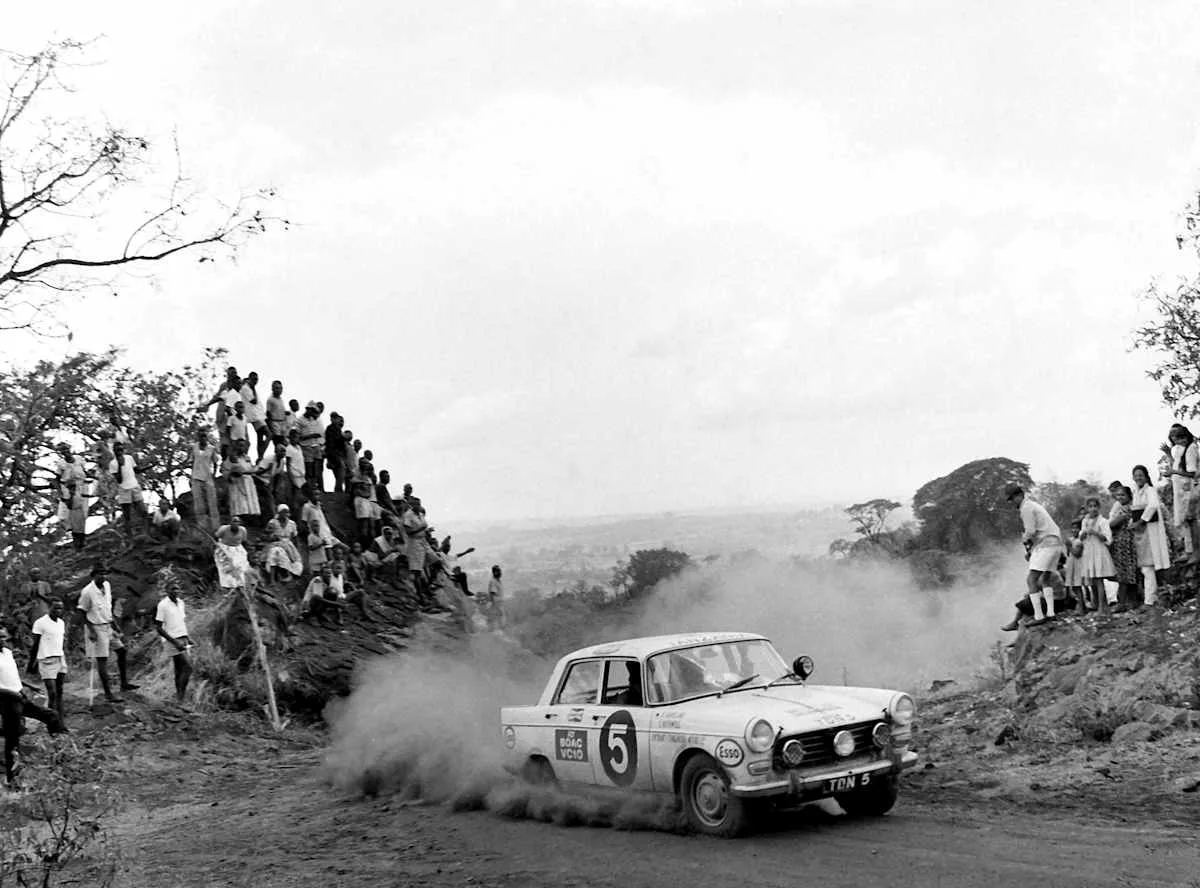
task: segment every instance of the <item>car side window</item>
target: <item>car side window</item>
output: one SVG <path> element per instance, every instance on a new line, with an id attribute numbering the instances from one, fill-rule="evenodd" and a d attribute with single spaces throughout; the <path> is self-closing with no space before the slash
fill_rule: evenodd
<path id="1" fill-rule="evenodd" d="M 605 661 L 605 675 L 602 699 L 603 705 L 643 706 L 643 692 L 640 663 L 635 660 L 623 660 L 614 659 Z"/>
<path id="2" fill-rule="evenodd" d="M 553 702 L 557 704 L 586 705 L 594 704 L 598 702 L 601 674 L 603 663 L 598 660 L 576 662 L 569 666 L 562 685 Z"/>

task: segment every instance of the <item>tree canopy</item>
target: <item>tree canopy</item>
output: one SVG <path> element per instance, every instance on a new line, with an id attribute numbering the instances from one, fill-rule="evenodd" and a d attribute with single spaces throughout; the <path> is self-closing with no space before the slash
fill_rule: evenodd
<path id="1" fill-rule="evenodd" d="M 901 507 L 901 503 L 884 498 L 878 498 L 852 505 L 845 509 L 858 534 L 868 540 L 875 539 L 885 532 L 887 519 L 892 512 Z"/>
<path id="2" fill-rule="evenodd" d="M 996 457 L 967 463 L 945 476 L 926 483 L 915 493 L 913 505 L 914 514 L 921 526 L 916 545 L 923 549 L 939 549 L 951 552 L 973 551 L 993 540 L 1011 539 L 1016 527 L 1016 517 L 1003 498 L 1004 487 L 1016 483 L 1027 489 L 1033 487 L 1027 464 L 1003 457 Z"/>
<path id="3" fill-rule="evenodd" d="M 651 550 L 638 550 L 631 555 L 627 562 L 619 562 L 615 569 L 612 584 L 615 589 L 623 589 L 630 598 L 640 597 L 660 582 L 681 572 L 692 564 L 692 560 L 687 553 L 665 547 Z"/>
<path id="4" fill-rule="evenodd" d="M 1194 417 L 1200 415 L 1200 261 L 1196 261 L 1190 274 L 1185 274 L 1173 283 L 1153 281 L 1141 295 L 1153 313 L 1153 319 L 1134 331 L 1134 348 L 1153 353 L 1156 361 L 1147 374 L 1159 385 L 1163 401 L 1179 416 Z M 1188 254 L 1189 259 L 1200 260 L 1200 194 L 1184 211 L 1182 228 L 1176 238 L 1177 247 Z"/>
<path id="5" fill-rule="evenodd" d="M 146 467 L 140 474 L 145 489 L 171 497 L 190 464 L 189 454 L 198 424 L 204 420 L 194 411 L 203 394 L 215 389 L 222 371 L 224 349 L 207 349 L 201 362 L 170 371 L 145 373 L 120 365 L 116 350 L 101 354 L 81 353 L 60 362 L 43 361 L 28 369 L 0 369 L 0 550 L 57 534 L 53 521 L 59 502 L 53 479 L 56 445 L 65 441 L 89 471 L 106 471 L 108 466 L 94 466 L 90 448 L 115 411 L 130 431 L 138 463 Z"/>
<path id="6" fill-rule="evenodd" d="M 163 175 L 150 138 L 85 115 L 61 116 L 72 92 L 67 75 L 87 57 L 88 44 L 69 40 L 54 42 L 32 55 L 0 50 L 0 246 L 0 330 L 23 329 L 50 335 L 67 330 L 55 310 L 64 296 L 114 284 L 113 274 L 126 266 L 158 262 L 180 253 L 195 253 L 201 261 L 212 260 L 218 250 L 234 250 L 276 222 L 285 227 L 287 221 L 268 215 L 273 189 L 259 188 L 223 199 L 207 194 L 184 175 L 178 144 L 171 146 L 171 173 Z"/>

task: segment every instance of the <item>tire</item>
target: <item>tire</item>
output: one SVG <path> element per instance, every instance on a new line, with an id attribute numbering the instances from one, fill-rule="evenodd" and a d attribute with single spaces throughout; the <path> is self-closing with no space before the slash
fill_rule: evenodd
<path id="1" fill-rule="evenodd" d="M 555 787 L 558 783 L 557 779 L 550 764 L 545 758 L 530 758 L 521 769 L 521 779 L 534 786 Z"/>
<path id="2" fill-rule="evenodd" d="M 707 754 L 700 754 L 687 761 L 681 776 L 679 795 L 684 814 L 690 828 L 698 833 L 715 837 L 730 838 L 745 834 L 752 825 L 751 809 L 746 801 L 730 794 L 728 778 L 723 768 Z"/>
<path id="3" fill-rule="evenodd" d="M 878 817 L 887 814 L 893 807 L 898 799 L 899 781 L 897 776 L 892 775 L 873 781 L 867 788 L 836 796 L 837 801 L 848 816 L 855 817 Z"/>

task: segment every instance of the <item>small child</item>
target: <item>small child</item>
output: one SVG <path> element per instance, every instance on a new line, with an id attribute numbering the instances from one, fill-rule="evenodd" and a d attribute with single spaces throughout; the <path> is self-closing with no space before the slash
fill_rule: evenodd
<path id="1" fill-rule="evenodd" d="M 234 412 L 227 419 L 228 435 L 232 451 L 234 442 L 244 440 L 249 442 L 248 433 L 248 422 L 245 415 L 245 403 L 239 399 L 234 405 Z"/>
<path id="2" fill-rule="evenodd" d="M 1062 572 L 1063 582 L 1066 587 L 1068 597 L 1073 597 L 1076 602 L 1076 614 L 1081 615 L 1086 613 L 1083 585 L 1083 562 L 1084 546 L 1082 541 L 1079 537 L 1080 531 L 1080 522 L 1072 524 L 1072 536 L 1067 545 L 1067 552 Z"/>
<path id="3" fill-rule="evenodd" d="M 1082 576 L 1085 586 L 1090 587 L 1089 608 L 1098 611 L 1103 616 L 1110 615 L 1105 580 L 1115 578 L 1116 570 L 1109 549 L 1113 536 L 1108 520 L 1100 514 L 1100 499 L 1092 495 L 1085 500 L 1085 516 L 1082 520 L 1080 536 L 1084 549 L 1082 560 Z"/>
<path id="4" fill-rule="evenodd" d="M 307 542 L 309 561 L 309 571 L 315 575 L 320 573 L 322 566 L 329 562 L 329 554 L 325 539 L 321 532 L 321 527 L 318 520 L 314 519 L 309 522 L 309 532 L 307 538 Z"/>

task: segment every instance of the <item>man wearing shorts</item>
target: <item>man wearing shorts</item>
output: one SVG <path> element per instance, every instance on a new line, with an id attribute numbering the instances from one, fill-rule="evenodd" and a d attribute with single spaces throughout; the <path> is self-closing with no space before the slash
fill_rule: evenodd
<path id="1" fill-rule="evenodd" d="M 45 685 L 49 707 L 58 713 L 59 719 L 65 721 L 63 686 L 67 672 L 65 649 L 66 622 L 62 619 L 64 608 L 61 600 L 56 599 L 51 602 L 49 612 L 35 620 L 31 630 L 33 636 L 28 667 L 29 674 L 38 673 Z"/>
<path id="2" fill-rule="evenodd" d="M 111 586 L 107 580 L 107 569 L 98 564 L 91 572 L 92 582 L 82 590 L 77 606 L 79 618 L 85 627 L 85 655 L 95 660 L 96 668 L 105 697 L 110 702 L 123 702 L 111 690 L 107 666 L 110 651 L 116 651 L 121 691 L 135 690 L 138 686 L 128 682 L 126 650 L 119 630 L 113 623 Z"/>
<path id="3" fill-rule="evenodd" d="M 168 654 L 172 657 L 177 702 L 182 703 L 186 692 L 192 669 L 187 653 L 191 646 L 187 628 L 184 602 L 179 597 L 179 588 L 174 582 L 168 586 L 167 595 L 159 602 L 155 616 L 156 631 L 164 640 Z"/>
<path id="4" fill-rule="evenodd" d="M 1029 562 L 1029 570 L 1027 576 L 1027 593 L 1035 618 L 1035 624 L 1043 622 L 1055 614 L 1054 588 L 1059 560 L 1065 553 L 1060 530 L 1044 507 L 1027 497 L 1023 488 L 1013 483 L 1005 489 L 1005 497 L 1008 502 L 1017 505 L 1023 528 L 1022 539 L 1027 551 L 1026 557 Z"/>
<path id="5" fill-rule="evenodd" d="M 19 758 L 19 743 L 23 728 L 23 720 L 27 717 L 45 723 L 52 735 L 66 730 L 56 712 L 41 707 L 25 698 L 19 672 L 11 646 L 11 637 L 7 627 L 0 624 L 0 733 L 3 737 L 3 756 L 6 781 L 10 788 L 15 788 L 20 769 Z"/>

